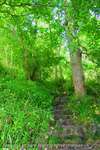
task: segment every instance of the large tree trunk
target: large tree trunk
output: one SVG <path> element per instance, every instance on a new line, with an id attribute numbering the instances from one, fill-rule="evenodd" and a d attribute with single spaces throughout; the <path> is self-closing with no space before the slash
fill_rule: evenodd
<path id="1" fill-rule="evenodd" d="M 84 78 L 84 77 L 82 65 L 82 58 L 80 49 L 78 49 L 78 50 L 74 52 L 70 52 L 70 58 L 72 70 L 72 76 L 73 82 L 75 93 L 77 96 L 84 96 L 85 94 Z"/>

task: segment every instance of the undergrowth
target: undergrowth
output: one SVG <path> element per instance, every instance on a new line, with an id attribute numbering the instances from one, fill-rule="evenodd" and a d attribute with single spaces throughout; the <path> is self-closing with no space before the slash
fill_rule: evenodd
<path id="1" fill-rule="evenodd" d="M 52 119 L 52 115 L 50 110 L 52 109 L 52 99 L 53 97 L 49 94 L 48 90 L 39 83 L 35 82 L 27 81 L 16 80 L 12 80 L 7 78 L 1 79 L 0 80 L 0 147 L 4 147 L 7 145 L 19 145 L 26 144 L 47 143 L 48 136 L 47 131 L 48 133 L 48 127 L 50 119 Z"/>

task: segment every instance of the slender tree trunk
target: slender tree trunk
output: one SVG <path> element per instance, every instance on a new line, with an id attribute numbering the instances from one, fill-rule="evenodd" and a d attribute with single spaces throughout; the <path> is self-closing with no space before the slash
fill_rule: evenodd
<path id="1" fill-rule="evenodd" d="M 84 96 L 85 94 L 84 78 L 84 77 L 82 65 L 82 58 L 80 49 L 78 49 L 78 50 L 74 52 L 70 52 L 70 59 L 72 70 L 72 76 L 73 82 L 75 93 L 77 96 Z"/>
<path id="2" fill-rule="evenodd" d="M 30 71 L 29 64 L 28 51 L 25 47 L 24 50 L 24 64 L 25 76 L 27 80 L 30 80 Z"/>

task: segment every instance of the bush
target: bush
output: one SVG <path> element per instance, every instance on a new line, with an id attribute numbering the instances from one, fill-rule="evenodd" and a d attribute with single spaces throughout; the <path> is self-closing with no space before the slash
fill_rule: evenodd
<path id="1" fill-rule="evenodd" d="M 91 95 L 96 98 L 94 99 L 98 101 L 98 99 L 100 103 L 100 93 L 99 95 L 100 91 L 100 82 L 98 82 L 95 80 L 90 80 L 86 83 L 87 91 L 88 95 Z"/>
<path id="2" fill-rule="evenodd" d="M 86 140 L 94 140 L 94 138 L 100 138 L 100 136 L 98 136 L 98 131 L 100 134 L 100 126 L 99 128 L 100 120 L 100 105 L 98 105 L 93 97 L 85 95 L 84 97 L 80 98 L 80 99 L 74 96 L 70 97 L 70 100 L 68 106 L 71 111 L 72 111 L 73 115 L 73 119 L 76 123 L 77 125 L 81 125 L 82 127 L 83 132 Z"/>
<path id="3" fill-rule="evenodd" d="M 97 106 L 94 99 L 93 98 L 93 97 L 85 95 L 84 97 L 78 98 L 74 96 L 70 97 L 69 105 L 68 105 L 70 109 L 71 109 L 74 115 L 75 120 L 79 122 L 80 123 L 86 124 L 94 122 L 95 111 L 97 107 Z"/>

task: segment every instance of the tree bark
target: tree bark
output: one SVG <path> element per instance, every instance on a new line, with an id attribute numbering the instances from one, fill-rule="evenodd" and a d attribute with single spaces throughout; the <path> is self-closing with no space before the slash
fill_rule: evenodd
<path id="1" fill-rule="evenodd" d="M 24 65 L 25 77 L 27 80 L 30 80 L 30 73 L 29 62 L 28 51 L 25 47 L 24 50 Z"/>
<path id="2" fill-rule="evenodd" d="M 82 57 L 80 49 L 78 49 L 78 50 L 74 52 L 70 52 L 70 59 L 72 70 L 72 76 L 74 88 L 76 96 L 84 96 L 85 94 L 84 78 L 84 77 L 82 65 Z"/>

